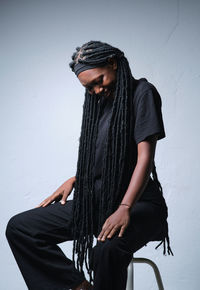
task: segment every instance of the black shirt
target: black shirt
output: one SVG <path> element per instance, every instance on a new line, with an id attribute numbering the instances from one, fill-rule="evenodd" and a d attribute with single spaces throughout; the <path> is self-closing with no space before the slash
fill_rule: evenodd
<path id="1" fill-rule="evenodd" d="M 136 80 L 133 78 L 134 91 L 133 96 L 134 118 L 135 122 L 134 127 L 134 140 L 136 145 L 140 142 L 144 140 L 151 135 L 158 134 L 158 140 L 159 140 L 165 137 L 165 132 L 162 115 L 161 108 L 162 104 L 160 95 L 154 86 L 145 79 Z M 98 133 L 96 142 L 95 159 L 94 173 L 95 183 L 95 189 L 97 192 L 100 188 L 101 182 L 101 176 L 102 164 L 104 153 L 109 124 L 112 112 L 113 99 L 106 98 L 102 98 L 99 104 L 101 107 L 101 114 L 98 127 Z M 152 178 L 150 177 L 149 181 L 139 200 L 157 200 L 161 198 L 161 194 Z"/>

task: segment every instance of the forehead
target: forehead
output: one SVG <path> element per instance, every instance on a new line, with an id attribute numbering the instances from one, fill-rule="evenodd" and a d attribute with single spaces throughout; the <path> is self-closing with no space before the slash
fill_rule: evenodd
<path id="1" fill-rule="evenodd" d="M 93 82 L 104 73 L 105 73 L 106 69 L 106 67 L 96 67 L 98 68 L 94 68 L 83 71 L 78 75 L 78 78 L 82 84 L 83 86 L 84 84 L 84 86 L 89 84 Z"/>

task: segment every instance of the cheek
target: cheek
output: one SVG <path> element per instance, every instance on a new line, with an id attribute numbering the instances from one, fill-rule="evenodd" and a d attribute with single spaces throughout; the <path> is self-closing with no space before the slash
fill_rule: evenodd
<path id="1" fill-rule="evenodd" d="M 112 73 L 108 74 L 105 78 L 104 85 L 110 87 L 108 86 L 112 86 L 115 81 L 116 78 L 114 73 Z"/>

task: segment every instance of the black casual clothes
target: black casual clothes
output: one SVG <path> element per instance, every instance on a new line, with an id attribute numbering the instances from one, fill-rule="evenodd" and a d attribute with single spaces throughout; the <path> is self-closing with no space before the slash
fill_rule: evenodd
<path id="1" fill-rule="evenodd" d="M 46 207 L 35 208 L 25 211 L 14 216 L 9 220 L 6 230 L 6 236 L 14 256 L 29 290 L 68 290 L 77 286 L 85 279 L 84 275 L 77 270 L 74 263 L 70 259 L 66 257 L 57 244 L 73 239 L 73 227 L 72 216 L 73 200 L 68 200 L 64 206 L 58 202 L 51 204 Z M 125 290 L 126 286 L 127 272 L 127 267 L 131 260 L 133 253 L 140 249 L 150 241 L 159 241 L 163 239 L 163 235 L 167 233 L 167 207 L 164 198 L 158 188 L 154 181 L 150 179 L 140 199 L 132 206 L 130 213 L 130 222 L 121 238 L 116 234 L 110 239 L 106 239 L 106 242 L 97 241 L 97 243 L 93 248 L 90 258 L 90 266 L 94 271 L 94 290 Z M 159 134 L 159 139 L 164 138 L 165 134 L 162 120 L 160 96 L 154 87 L 144 79 L 137 81 L 133 79 L 134 85 L 133 104 L 135 111 L 135 120 L 133 137 L 135 141 L 135 146 L 150 135 Z M 99 125 L 98 136 L 96 142 L 96 151 L 94 171 L 95 184 L 94 213 L 94 234 L 97 239 L 98 233 L 97 229 L 99 205 L 101 197 L 100 193 L 101 183 L 102 157 L 104 153 L 105 144 L 112 108 L 112 100 L 105 100 L 105 102 L 101 102 L 102 108 L 102 113 Z"/>
<path id="2" fill-rule="evenodd" d="M 135 80 L 132 81 L 137 84 L 133 98 L 133 104 L 135 115 L 135 120 L 134 137 L 136 144 L 144 140 L 149 136 L 154 134 L 158 134 L 158 140 L 159 140 L 165 137 L 165 133 L 162 115 L 161 109 L 161 105 L 162 105 L 160 96 L 158 92 L 154 86 L 145 79 L 143 78 L 137 81 Z"/>
<path id="3" fill-rule="evenodd" d="M 140 142 L 146 139 L 151 135 L 158 134 L 158 140 L 159 140 L 165 137 L 165 132 L 162 115 L 161 106 L 161 98 L 158 92 L 155 87 L 144 78 L 137 80 L 133 78 L 133 86 L 134 90 L 133 97 L 134 118 L 135 122 L 134 127 L 134 133 L 135 147 Z M 112 112 L 112 108 L 114 99 L 108 98 L 102 98 L 99 103 L 99 106 L 101 106 L 101 116 L 99 121 L 98 130 L 98 134 L 96 142 L 95 159 L 94 171 L 95 185 L 95 190 L 99 191 L 101 183 L 102 166 L 105 147 L 109 124 Z M 157 186 L 150 176 L 149 181 L 142 195 L 139 200 L 162 200 L 161 194 Z M 134 156 L 137 158 L 137 155 Z"/>
<path id="4" fill-rule="evenodd" d="M 73 200 L 68 200 L 64 206 L 59 202 L 51 204 L 46 207 L 35 208 L 25 211 L 14 216 L 9 220 L 6 230 L 6 234 L 10 247 L 29 290 L 68 290 L 77 286 L 85 279 L 84 275 L 77 271 L 74 264 L 63 252 L 57 244 L 73 239 L 73 229 L 72 216 Z M 159 205 L 150 201 L 143 201 L 135 203 L 131 210 L 130 217 L 130 222 L 122 237 L 114 236 L 104 242 L 99 241 L 93 248 L 92 255 L 90 259 L 90 265 L 94 272 L 94 290 L 125 290 L 127 277 L 127 267 L 131 260 L 134 253 L 156 237 L 163 231 L 163 221 L 167 214 L 165 205 Z M 98 197 L 94 208 L 98 211 Z"/>

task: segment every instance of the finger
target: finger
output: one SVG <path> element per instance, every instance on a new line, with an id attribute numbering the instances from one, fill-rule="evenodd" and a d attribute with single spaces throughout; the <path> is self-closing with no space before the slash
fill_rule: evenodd
<path id="1" fill-rule="evenodd" d="M 110 232 L 110 229 L 106 229 L 108 230 L 105 230 L 100 240 L 102 241 L 106 241 L 105 240 L 107 236 Z"/>
<path id="2" fill-rule="evenodd" d="M 98 237 L 98 240 L 101 240 L 104 235 L 105 229 L 102 228 L 102 229 Z"/>
<path id="3" fill-rule="evenodd" d="M 122 226 L 120 230 L 119 237 L 123 237 L 122 236 L 126 227 L 124 226 Z"/>
<path id="4" fill-rule="evenodd" d="M 52 203 L 54 201 L 58 201 L 60 198 L 61 192 L 60 194 L 56 193 L 53 194 L 49 197 L 47 198 L 41 203 L 42 207 L 48 206 L 47 205 Z"/>
<path id="5" fill-rule="evenodd" d="M 50 204 L 53 200 L 49 200 L 47 201 L 44 203 L 43 203 L 42 207 L 45 207 Z"/>
<path id="6" fill-rule="evenodd" d="M 60 203 L 64 205 L 66 202 L 68 195 L 67 191 L 66 193 L 65 191 L 64 193 L 61 200 L 60 199 Z"/>
<path id="7" fill-rule="evenodd" d="M 114 226 L 112 226 L 106 230 L 103 236 L 103 240 L 104 240 L 108 237 L 110 237 L 110 234 L 112 238 L 112 234 L 110 233 L 114 232 L 113 233 L 117 230 L 118 226 L 117 225 L 113 227 Z"/>
<path id="8" fill-rule="evenodd" d="M 107 227 L 104 232 L 101 238 L 101 241 L 104 241 L 107 237 L 108 233 L 109 234 L 113 227 L 111 226 L 109 227 Z"/>
<path id="9" fill-rule="evenodd" d="M 52 195 L 48 197 L 44 200 L 38 205 L 37 204 L 36 208 L 39 207 L 43 206 L 43 207 L 47 205 L 56 199 L 59 198 L 59 194 L 58 196 L 57 191 L 55 191 Z"/>
<path id="10" fill-rule="evenodd" d="M 61 200 L 61 196 L 60 195 L 58 196 L 54 199 L 55 201 L 55 203 L 60 201 Z"/>
<path id="11" fill-rule="evenodd" d="M 101 240 L 102 236 L 103 238 L 104 230 L 102 230 L 99 235 L 97 239 L 100 240 Z"/>
<path id="12" fill-rule="evenodd" d="M 109 234 L 107 238 L 110 238 L 108 239 L 112 238 L 112 237 L 117 230 L 117 228 L 113 228 Z"/>
<path id="13" fill-rule="evenodd" d="M 45 200 L 43 201 L 38 205 L 37 204 L 36 209 L 37 207 L 41 207 L 45 202 Z"/>
<path id="14" fill-rule="evenodd" d="M 44 207 L 48 205 L 54 201 L 54 198 L 52 197 L 50 198 L 49 198 L 45 200 L 44 201 L 42 205 L 42 207 Z"/>
<path id="15" fill-rule="evenodd" d="M 105 231 L 107 227 L 107 221 L 105 221 L 104 226 L 103 224 L 102 229 L 97 239 L 100 240 L 104 234 Z"/>

